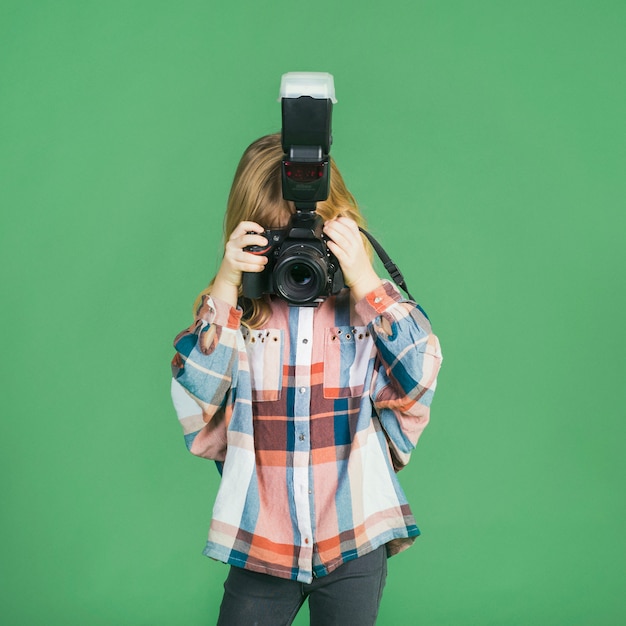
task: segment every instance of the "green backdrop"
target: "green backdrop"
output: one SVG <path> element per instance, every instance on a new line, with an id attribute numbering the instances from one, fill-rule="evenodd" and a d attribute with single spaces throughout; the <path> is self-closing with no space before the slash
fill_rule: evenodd
<path id="1" fill-rule="evenodd" d="M 279 79 L 286 70 L 333 72 L 339 101 L 335 108 L 333 153 L 374 232 L 397 261 L 440 335 L 445 357 L 431 422 L 402 479 L 423 534 L 412 549 L 392 559 L 379 625 L 614 625 L 625 623 L 625 417 L 624 264 L 626 4 L 621 0 L 421 0 L 284 2 L 115 0 L 0 0 L 0 167 L 2 307 L 2 352 L 0 620 L 5 625 L 197 625 L 214 623 L 226 567 L 201 556 L 218 478 L 213 464 L 188 455 L 169 397 L 171 339 L 189 322 L 192 299 L 212 276 L 221 255 L 221 220 L 236 161 L 250 140 L 280 127 Z"/>

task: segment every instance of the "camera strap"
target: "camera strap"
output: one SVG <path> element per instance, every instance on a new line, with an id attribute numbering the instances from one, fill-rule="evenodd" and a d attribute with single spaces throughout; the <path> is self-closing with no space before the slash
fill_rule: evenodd
<path id="1" fill-rule="evenodd" d="M 396 285 L 397 285 L 406 292 L 410 300 L 416 301 L 409 292 L 404 278 L 401 272 L 397 266 L 378 242 L 372 235 L 362 228 L 358 228 L 361 232 L 368 240 L 376 252 L 388 273 Z"/>

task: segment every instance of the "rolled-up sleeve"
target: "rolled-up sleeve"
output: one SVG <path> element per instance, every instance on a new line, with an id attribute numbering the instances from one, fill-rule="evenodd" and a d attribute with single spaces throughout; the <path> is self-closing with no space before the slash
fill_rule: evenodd
<path id="1" fill-rule="evenodd" d="M 192 454 L 222 461 L 225 453 L 229 403 L 228 399 L 237 376 L 239 355 L 238 342 L 240 327 L 241 311 L 220 300 L 207 295 L 203 299 L 193 324 L 177 335 L 174 341 L 176 353 L 172 361 L 172 400 L 182 427 L 187 447 Z"/>
<path id="2" fill-rule="evenodd" d="M 356 305 L 359 316 L 368 321 L 377 351 L 374 374 L 370 391 L 374 407 L 387 437 L 395 469 L 399 470 L 408 463 L 411 453 L 430 418 L 430 407 L 436 387 L 437 377 L 442 361 L 442 355 L 438 337 L 433 334 L 430 322 L 424 311 L 414 302 L 404 300 L 398 290 L 386 281 L 381 287 L 371 292 Z"/>

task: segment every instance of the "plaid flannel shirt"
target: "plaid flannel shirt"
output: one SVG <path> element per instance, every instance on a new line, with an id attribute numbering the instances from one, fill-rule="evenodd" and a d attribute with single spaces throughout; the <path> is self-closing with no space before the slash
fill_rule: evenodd
<path id="1" fill-rule="evenodd" d="M 173 361 L 172 397 L 190 453 L 216 461 L 222 474 L 204 554 L 217 560 L 254 571 L 307 583 L 384 544 L 390 556 L 408 547 L 420 533 L 395 473 L 405 465 L 429 417 L 429 409 L 442 356 L 438 341 L 422 308 L 404 299 L 391 283 L 387 282 L 354 305 L 347 289 L 316 307 L 290 307 L 278 298 L 272 300 L 272 316 L 263 327 L 251 330 L 240 324 L 242 311 L 206 295 L 193 325 L 175 338 L 176 354 Z"/>

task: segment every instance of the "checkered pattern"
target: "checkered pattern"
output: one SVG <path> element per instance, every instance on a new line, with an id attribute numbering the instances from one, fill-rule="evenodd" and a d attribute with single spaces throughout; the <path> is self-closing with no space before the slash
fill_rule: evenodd
<path id="1" fill-rule="evenodd" d="M 404 300 L 393 285 L 387 282 L 354 306 L 347 289 L 316 307 L 290 307 L 278 299 L 272 299 L 272 316 L 263 328 L 252 330 L 240 326 L 241 311 L 209 296 L 205 297 L 194 324 L 176 337 L 173 367 L 172 396 L 190 452 L 217 461 L 223 475 L 214 508 L 205 554 L 220 561 L 259 572 L 306 582 L 386 543 L 389 556 L 407 548 L 420 533 L 395 473 L 404 466 L 429 418 L 429 409 L 441 360 L 439 343 L 424 312 L 415 304 Z"/>

